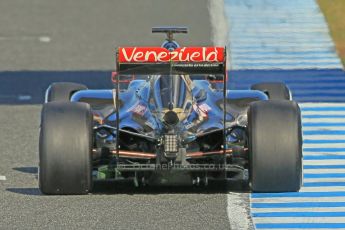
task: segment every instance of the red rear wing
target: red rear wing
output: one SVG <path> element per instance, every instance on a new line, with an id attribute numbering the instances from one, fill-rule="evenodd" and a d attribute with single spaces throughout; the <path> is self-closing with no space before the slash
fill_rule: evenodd
<path id="1" fill-rule="evenodd" d="M 179 48 L 173 51 L 170 51 L 164 48 L 160 47 L 120 47 L 118 50 L 118 63 L 153 63 L 176 62 L 192 63 L 199 62 L 225 62 L 225 49 L 222 47 L 185 47 Z"/>
<path id="2" fill-rule="evenodd" d="M 225 67 L 226 59 L 226 49 L 223 47 L 183 47 L 170 51 L 161 47 L 119 47 L 116 54 L 117 56 L 116 60 L 117 60 L 116 66 L 119 73 L 126 74 L 201 74 L 225 74 L 226 71 Z"/>

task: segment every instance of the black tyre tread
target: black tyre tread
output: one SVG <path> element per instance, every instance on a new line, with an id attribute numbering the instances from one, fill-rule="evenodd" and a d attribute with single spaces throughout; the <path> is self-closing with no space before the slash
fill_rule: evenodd
<path id="1" fill-rule="evenodd" d="M 251 104 L 248 115 L 249 149 L 250 153 L 249 160 L 249 169 L 251 185 L 252 190 L 256 192 L 282 192 L 297 191 L 300 189 L 302 181 L 302 145 L 301 122 L 300 110 L 298 104 L 292 101 L 259 101 Z"/>
<path id="2" fill-rule="evenodd" d="M 92 130 L 92 117 L 90 107 L 87 103 L 65 102 L 51 102 L 43 105 L 41 117 L 41 125 L 39 145 L 39 185 L 43 194 L 86 194 L 91 191 L 92 187 L 91 166 Z"/>
<path id="3" fill-rule="evenodd" d="M 71 96 L 76 92 L 80 90 L 83 90 L 88 89 L 85 85 L 76 83 L 68 82 L 55 82 L 57 83 L 52 83 L 47 90 L 45 102 L 61 101 L 64 102 L 70 101 Z"/>
<path id="4" fill-rule="evenodd" d="M 251 89 L 254 90 L 258 90 L 263 92 L 267 94 L 268 95 L 270 100 L 291 100 L 290 95 L 290 91 L 287 86 L 283 83 L 277 82 L 274 82 L 270 83 L 260 83 L 252 85 Z"/>

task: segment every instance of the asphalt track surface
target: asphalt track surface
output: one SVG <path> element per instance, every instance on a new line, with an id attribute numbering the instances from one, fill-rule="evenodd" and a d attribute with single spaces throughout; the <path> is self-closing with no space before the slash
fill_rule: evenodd
<path id="1" fill-rule="evenodd" d="M 115 48 L 119 46 L 156 46 L 161 44 L 165 35 L 151 34 L 151 27 L 156 26 L 169 25 L 186 26 L 190 28 L 190 32 L 187 36 L 183 34 L 176 37 L 180 43 L 187 46 L 211 45 L 211 25 L 207 0 L 176 0 L 172 1 L 166 0 L 120 0 L 116 1 L 110 0 L 95 1 L 91 0 L 58 1 L 50 0 L 1 0 L 0 5 L 0 48 L 1 52 L 0 59 L 0 70 L 102 70 L 110 70 L 114 68 L 114 56 Z"/>
<path id="2" fill-rule="evenodd" d="M 232 229 L 239 229 L 237 223 L 248 216 L 248 193 L 236 191 L 236 185 L 225 188 L 220 185 L 213 185 L 208 188 L 169 188 L 135 189 L 132 184 L 112 184 L 106 183 L 96 184 L 94 194 L 83 196 L 44 196 L 39 192 L 37 180 L 39 121 L 41 105 L 1 105 L 0 110 L 0 146 L 1 150 L 0 173 L 0 229 Z M 116 46 L 143 45 L 158 45 L 162 40 L 162 35 L 151 35 L 150 30 L 151 26 L 166 25 L 187 25 L 190 29 L 190 34 L 177 36 L 183 45 L 212 45 L 210 38 L 212 31 L 206 0 L 191 1 L 179 0 L 147 0 L 143 1 L 131 0 L 114 1 L 108 0 L 101 1 L 83 0 L 68 1 L 36 0 L 28 1 L 20 0 L 2 0 L 0 4 L 0 70 L 3 76 L 8 71 L 17 74 L 24 74 L 28 71 L 66 72 L 71 71 L 94 71 L 112 70 L 114 66 L 114 51 Z M 1 94 L 16 84 L 25 92 L 25 87 L 30 92 L 43 90 L 32 83 L 9 81 L 1 87 Z M 231 203 L 234 209 L 240 209 L 246 211 L 240 215 L 232 215 L 229 221 L 227 210 L 232 210 Z M 233 200 L 228 207 L 228 199 Z"/>

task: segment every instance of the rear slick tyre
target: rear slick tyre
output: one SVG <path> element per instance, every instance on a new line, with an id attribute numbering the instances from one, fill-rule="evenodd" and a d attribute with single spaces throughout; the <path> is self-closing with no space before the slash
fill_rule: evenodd
<path id="1" fill-rule="evenodd" d="M 295 101 L 260 101 L 252 103 L 249 109 L 248 114 L 249 153 L 249 170 L 251 189 L 255 192 L 294 192 L 300 189 L 302 182 L 302 145 L 301 122 L 300 109 Z"/>
<path id="2" fill-rule="evenodd" d="M 42 193 L 59 195 L 66 194 L 86 194 L 90 192 L 92 188 L 92 174 L 91 159 L 92 137 L 92 117 L 89 105 L 85 103 L 65 102 L 51 102 L 43 105 L 41 117 L 41 125 L 39 141 L 39 186 Z"/>

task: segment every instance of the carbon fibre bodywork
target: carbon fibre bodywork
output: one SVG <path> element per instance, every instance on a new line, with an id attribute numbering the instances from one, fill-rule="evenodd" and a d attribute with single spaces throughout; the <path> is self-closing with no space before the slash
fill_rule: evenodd
<path id="1" fill-rule="evenodd" d="M 146 135 L 149 130 L 159 130 L 163 126 L 150 112 L 148 102 L 148 91 L 150 90 L 149 83 L 144 80 L 134 80 L 129 84 L 128 88 L 120 93 L 120 129 L 128 128 L 132 129 L 139 133 Z M 223 92 L 216 89 L 212 88 L 210 82 L 203 80 L 193 80 L 195 87 L 192 91 L 194 99 L 198 97 L 201 91 L 205 92 L 204 98 L 200 99 L 196 105 L 199 108 L 205 106 L 209 107 L 208 114 L 208 119 L 198 126 L 191 126 L 192 119 L 199 115 L 195 108 L 183 123 L 187 130 L 193 130 L 194 133 L 202 133 L 214 129 L 223 129 L 222 121 L 223 112 L 221 103 L 223 102 Z M 114 90 L 110 89 L 108 90 L 82 90 L 77 92 L 71 97 L 71 101 L 80 102 L 86 102 L 90 104 L 96 117 L 101 117 L 104 123 L 108 125 L 114 125 L 116 120 L 116 116 L 114 104 Z M 226 102 L 228 103 L 227 110 L 227 122 L 234 125 L 242 123 L 244 121 L 238 121 L 238 117 L 245 116 L 250 102 L 261 100 L 269 100 L 266 94 L 257 90 L 227 90 L 227 95 Z M 135 111 L 139 109 L 144 110 L 143 115 Z M 137 120 L 139 115 L 144 120 Z"/>
<path id="2" fill-rule="evenodd" d="M 70 101 L 79 102 L 85 102 L 91 105 L 94 116 L 94 179 L 133 179 L 136 185 L 142 184 L 159 185 L 186 185 L 203 183 L 207 184 L 209 179 L 242 179 L 247 179 L 246 162 L 246 151 L 247 143 L 245 131 L 247 124 L 247 111 L 251 102 L 268 99 L 267 95 L 261 91 L 251 90 L 227 90 L 225 101 L 223 91 L 215 88 L 215 85 L 206 80 L 194 80 L 191 92 L 194 101 L 189 112 L 176 126 L 178 131 L 171 132 L 167 127 L 165 120 L 151 110 L 154 110 L 150 104 L 150 98 L 158 88 L 152 87 L 159 78 L 154 78 L 150 80 L 134 80 L 129 83 L 128 87 L 120 91 L 119 98 L 119 121 L 118 144 L 116 140 L 116 129 L 117 115 L 115 107 L 115 90 L 82 90 L 73 94 Z M 166 153 L 167 141 L 163 137 L 172 133 L 178 136 L 173 153 Z M 226 105 L 226 122 L 223 122 L 224 108 L 224 101 Z M 224 146 L 224 129 L 226 129 L 226 142 Z"/>

